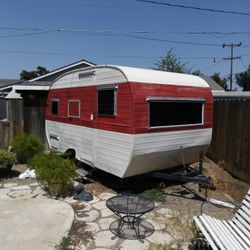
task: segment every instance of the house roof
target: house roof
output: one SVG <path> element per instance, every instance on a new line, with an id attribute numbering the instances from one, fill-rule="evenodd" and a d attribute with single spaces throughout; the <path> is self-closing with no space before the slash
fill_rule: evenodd
<path id="1" fill-rule="evenodd" d="M 17 79 L 0 79 L 0 88 L 2 88 L 6 87 L 10 85 L 16 84 L 22 81 L 23 80 Z"/>
<path id="2" fill-rule="evenodd" d="M 0 91 L 2 91 L 5 89 L 12 89 L 12 85 L 15 90 L 48 90 L 54 80 L 61 75 L 66 72 L 81 67 L 85 67 L 94 66 L 95 64 L 85 60 L 81 60 L 74 63 L 61 67 L 41 76 L 26 81 L 22 80 L 0 80 Z"/>
<path id="3" fill-rule="evenodd" d="M 218 83 L 214 81 L 211 77 L 202 75 L 201 77 L 200 75 L 201 78 L 207 82 L 210 87 L 212 91 L 220 91 L 225 92 L 225 91 Z"/>
<path id="4" fill-rule="evenodd" d="M 87 61 L 85 60 L 80 60 L 80 61 L 64 66 L 49 72 L 49 73 L 43 75 L 32 79 L 27 81 L 28 82 L 36 82 L 42 80 L 42 79 L 46 81 L 46 79 L 53 75 L 57 75 L 59 73 L 63 73 L 65 71 L 70 70 L 75 67 L 79 67 L 81 65 L 86 67 L 89 66 L 93 66 L 96 64 Z"/>

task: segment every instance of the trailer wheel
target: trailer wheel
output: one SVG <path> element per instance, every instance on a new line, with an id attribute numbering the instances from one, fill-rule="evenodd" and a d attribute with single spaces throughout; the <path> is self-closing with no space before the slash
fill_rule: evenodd
<path id="1" fill-rule="evenodd" d="M 65 158 L 72 161 L 75 165 L 78 163 L 78 160 L 75 158 L 76 154 L 75 150 L 73 149 L 68 149 L 64 154 Z"/>

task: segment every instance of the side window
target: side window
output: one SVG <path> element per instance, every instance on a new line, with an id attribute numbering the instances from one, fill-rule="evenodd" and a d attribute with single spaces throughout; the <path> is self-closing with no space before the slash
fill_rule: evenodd
<path id="1" fill-rule="evenodd" d="M 114 87 L 108 87 L 106 88 L 102 88 L 98 89 L 98 115 L 111 116 L 115 116 L 116 114 L 116 88 Z"/>
<path id="2" fill-rule="evenodd" d="M 51 114 L 53 115 L 57 115 L 58 113 L 58 106 L 59 100 L 57 99 L 52 99 L 51 102 Z"/>
<path id="3" fill-rule="evenodd" d="M 201 99 L 195 100 L 196 99 L 191 100 L 185 99 L 168 99 L 150 100 L 149 98 L 149 127 L 153 128 L 156 127 L 174 127 L 183 126 L 198 125 L 202 125 L 203 123 L 204 104 L 204 100 L 199 100 Z"/>
<path id="4" fill-rule="evenodd" d="M 73 118 L 80 118 L 80 100 L 69 100 L 68 103 L 68 117 Z"/>

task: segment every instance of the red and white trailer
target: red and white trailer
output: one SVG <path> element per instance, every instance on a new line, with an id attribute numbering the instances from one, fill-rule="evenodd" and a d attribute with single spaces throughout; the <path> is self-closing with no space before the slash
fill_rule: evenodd
<path id="1" fill-rule="evenodd" d="M 209 85 L 202 79 L 196 76 L 190 75 L 127 67 L 105 65 L 103 66 L 95 66 L 69 72 L 62 76 L 53 83 L 49 91 L 46 110 L 46 132 L 49 146 L 61 152 L 73 152 L 78 160 L 122 178 L 173 167 L 182 164 L 181 148 L 182 148 L 186 164 L 198 160 L 200 150 L 206 149 L 210 142 L 212 133 L 213 105 L 213 99 Z"/>

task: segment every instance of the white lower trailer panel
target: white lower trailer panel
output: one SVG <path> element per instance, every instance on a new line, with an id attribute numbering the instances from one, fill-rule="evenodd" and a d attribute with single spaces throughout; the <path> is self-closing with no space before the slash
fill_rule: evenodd
<path id="1" fill-rule="evenodd" d="M 104 171 L 122 178 L 149 172 L 159 170 L 170 168 L 182 164 L 181 148 L 183 148 L 185 163 L 193 162 L 198 160 L 200 150 L 205 150 L 210 143 L 212 132 L 212 128 L 204 129 L 186 130 L 170 132 L 159 132 L 140 134 L 135 135 L 102 130 L 52 121 L 46 120 L 46 130 L 49 146 L 63 153 L 70 149 L 76 150 L 76 158 L 92 165 Z"/>

